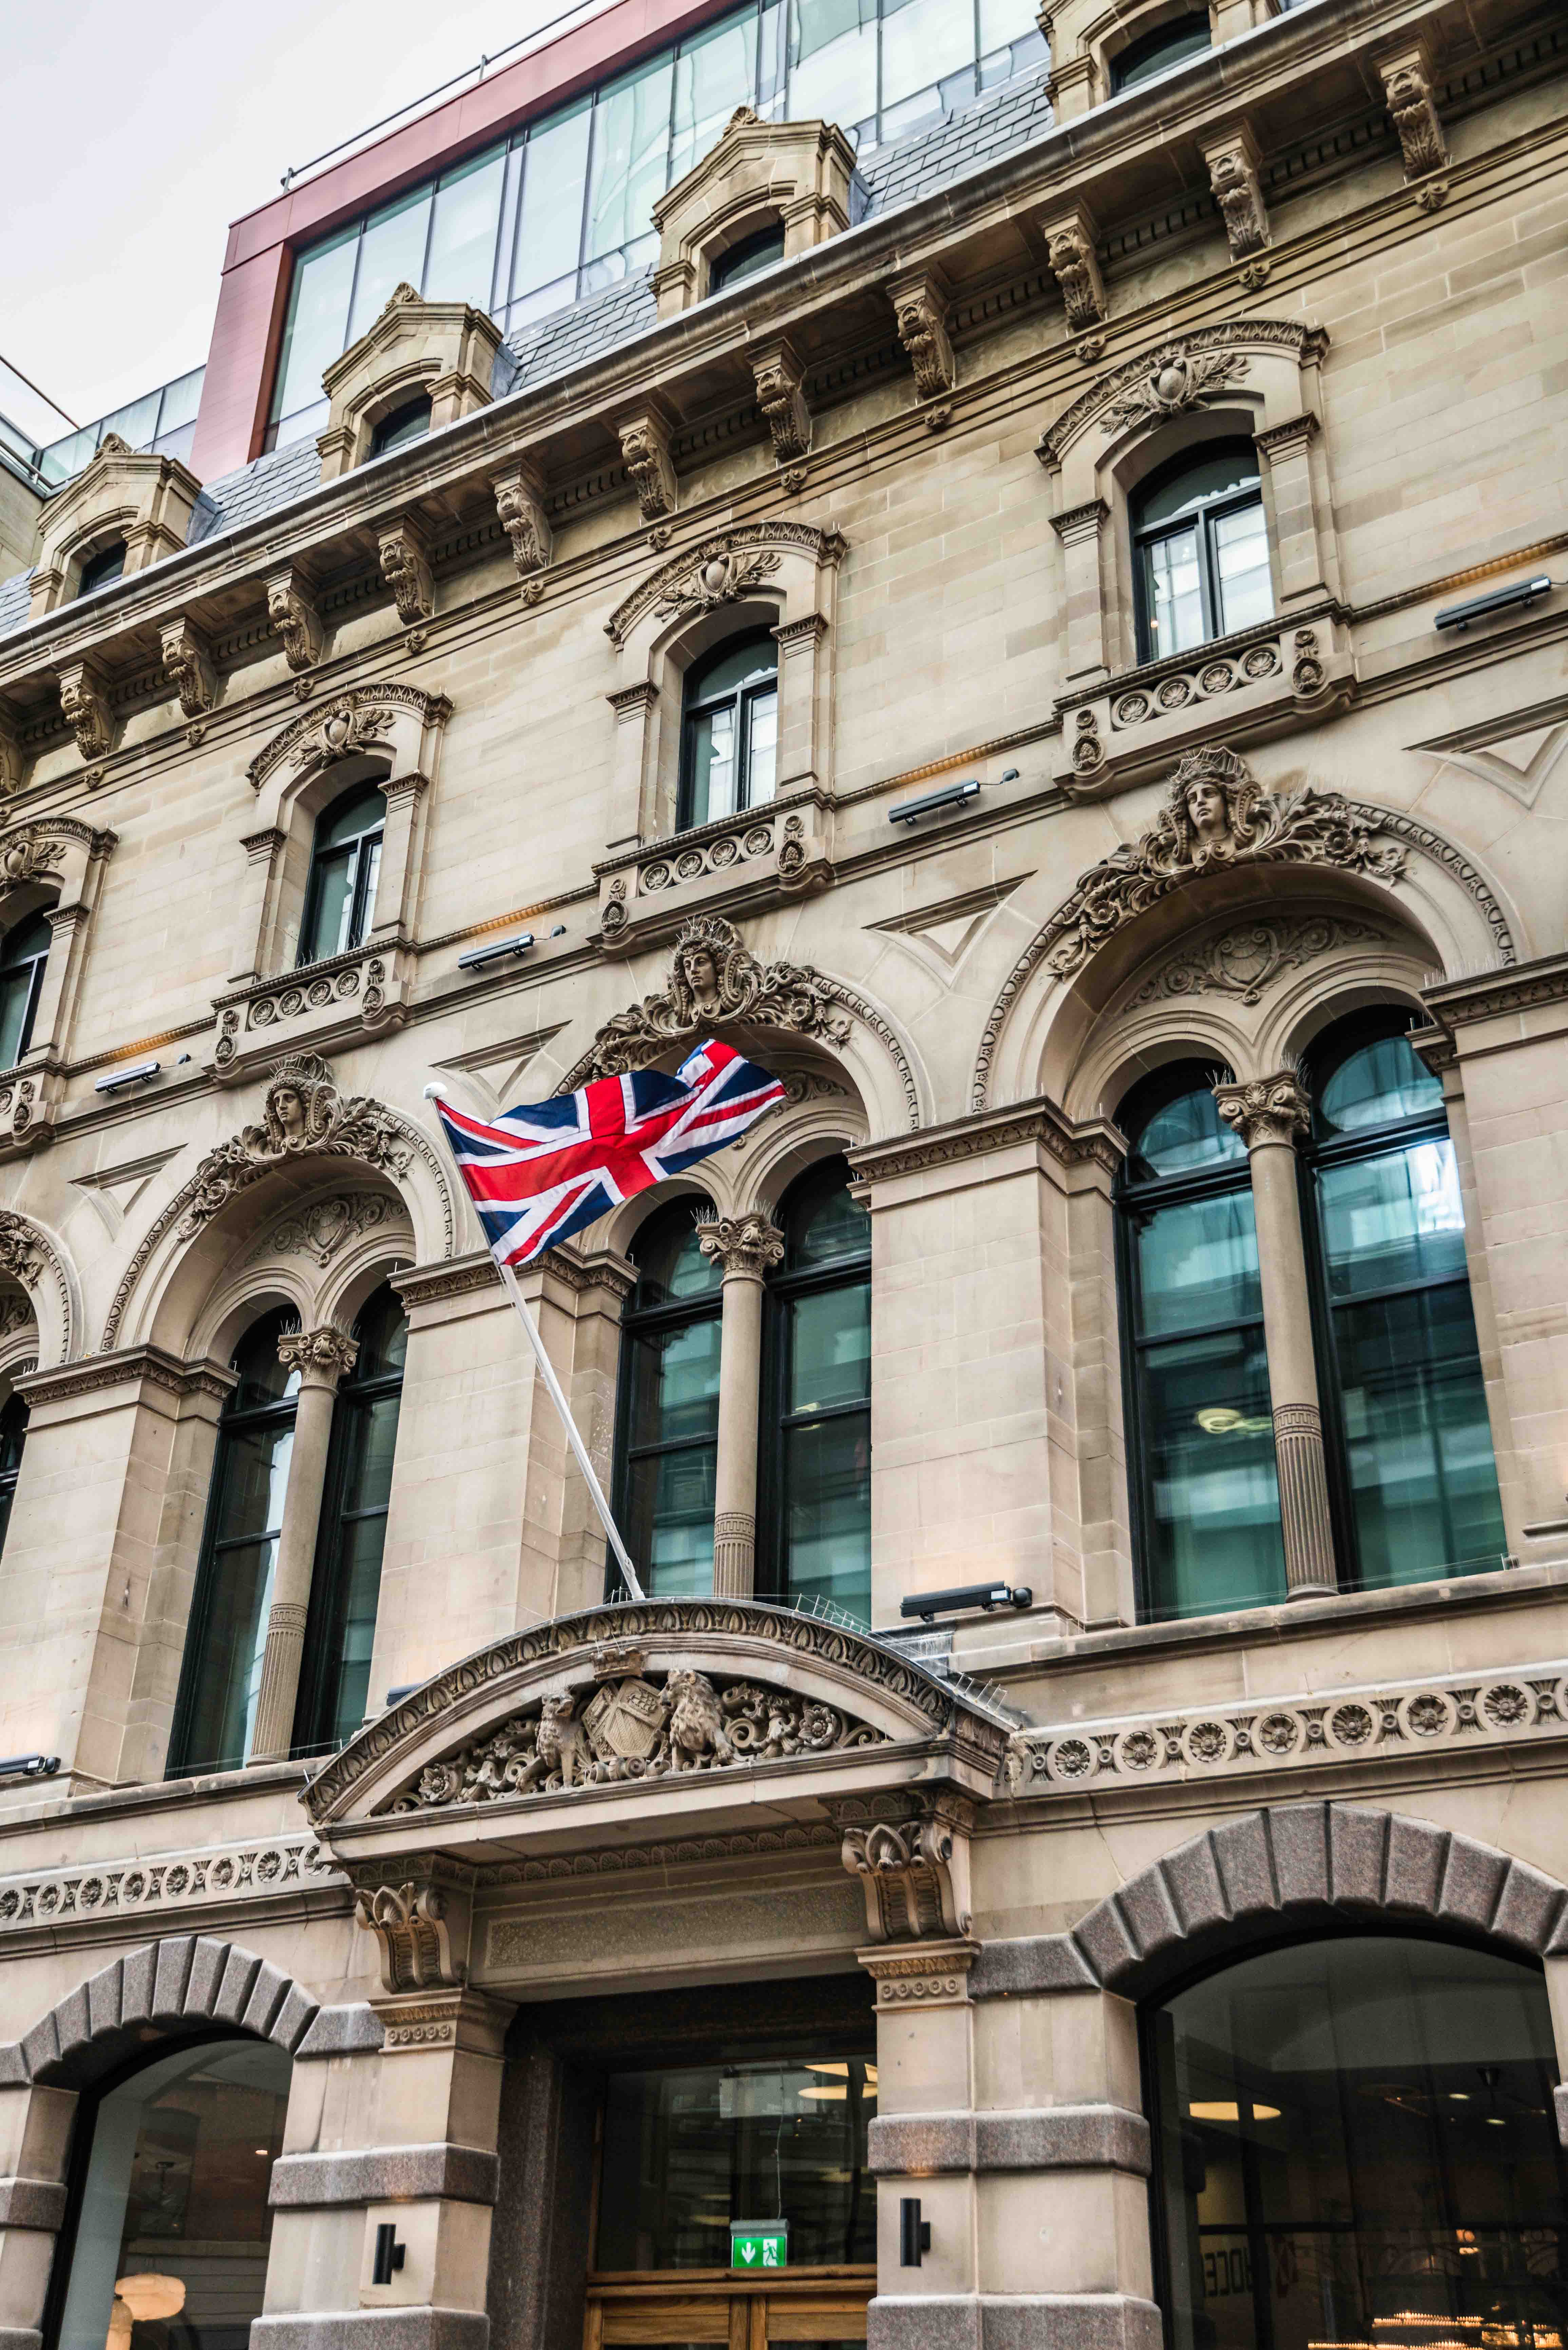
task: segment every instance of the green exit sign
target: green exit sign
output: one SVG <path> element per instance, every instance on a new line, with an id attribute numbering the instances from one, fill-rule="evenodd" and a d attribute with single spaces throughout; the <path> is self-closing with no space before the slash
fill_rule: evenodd
<path id="1" fill-rule="evenodd" d="M 787 2267 L 788 2222 L 784 2220 L 733 2220 L 730 2223 L 732 2244 L 732 2271 L 739 2272 L 781 2271 Z"/>

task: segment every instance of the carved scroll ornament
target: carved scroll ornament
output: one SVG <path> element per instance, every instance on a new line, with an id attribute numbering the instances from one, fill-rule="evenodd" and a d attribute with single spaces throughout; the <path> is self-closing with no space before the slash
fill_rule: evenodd
<path id="1" fill-rule="evenodd" d="M 180 1239 L 192 1238 L 238 1192 L 294 1158 L 318 1154 L 351 1158 L 396 1176 L 407 1174 L 413 1150 L 395 1114 L 369 1097 L 342 1096 L 326 1062 L 308 1053 L 283 1061 L 274 1068 L 267 1087 L 261 1122 L 243 1128 L 239 1134 L 206 1155 L 193 1177 L 194 1191 L 178 1228 Z"/>
<path id="2" fill-rule="evenodd" d="M 1183 343 L 1173 343 L 1158 351 L 1149 369 L 1106 408 L 1100 420 L 1102 432 L 1107 439 L 1127 428 L 1164 421 L 1195 406 L 1249 373 L 1249 361 L 1232 348 L 1194 353 Z"/>
<path id="3" fill-rule="evenodd" d="M 593 1076 L 623 1075 L 644 1066 L 673 1045 L 698 1039 L 718 1024 L 742 1023 L 767 1026 L 842 1046 L 849 1041 L 850 1023 L 827 982 L 812 968 L 781 962 L 764 965 L 745 945 L 732 924 L 719 916 L 694 916 L 683 926 L 676 943 L 667 988 L 611 1018 L 597 1033 L 587 1054 L 563 1080 L 558 1091 L 571 1091 Z"/>
<path id="4" fill-rule="evenodd" d="M 634 1670 L 618 1679 L 605 1678 L 586 1700 L 576 1693 L 548 1696 L 444 1761 L 425 1765 L 416 1783 L 389 1807 L 401 1814 L 488 1803 L 612 1782 L 653 1780 L 761 1762 L 806 1758 L 885 1742 L 885 1733 L 815 1698 L 745 1679 L 722 1680 L 693 1669 L 679 1669 L 659 1679 Z"/>

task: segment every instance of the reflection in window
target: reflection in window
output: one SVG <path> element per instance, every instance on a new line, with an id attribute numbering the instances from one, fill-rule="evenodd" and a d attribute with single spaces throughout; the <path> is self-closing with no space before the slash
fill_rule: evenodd
<path id="1" fill-rule="evenodd" d="M 1132 508 L 1140 660 L 1149 660 L 1187 650 L 1269 619 L 1274 610 L 1257 452 L 1251 441 L 1210 443 L 1197 457 L 1188 452 L 1153 475 L 1134 499 Z"/>
<path id="2" fill-rule="evenodd" d="M 784 258 L 784 233 L 782 223 L 761 230 L 726 250 L 710 269 L 709 291 L 711 295 L 753 276 Z"/>
<path id="3" fill-rule="evenodd" d="M 361 945 L 370 925 L 385 827 L 386 800 L 375 784 L 352 788 L 321 815 L 316 826 L 298 959 L 302 965 Z"/>
<path id="4" fill-rule="evenodd" d="M 30 1046 L 53 931 L 47 913 L 39 911 L 15 924 L 0 943 L 0 1068 L 9 1068 L 24 1057 Z"/>
<path id="5" fill-rule="evenodd" d="M 83 562 L 78 583 L 78 595 L 85 596 L 118 580 L 123 576 L 128 552 L 125 540 L 114 540 L 92 554 Z"/>
<path id="6" fill-rule="evenodd" d="M 631 1251 L 639 1276 L 623 1320 L 617 1517 L 649 1596 L 674 1597 L 711 1595 L 712 1586 L 722 1271 L 701 1252 L 691 1201 L 659 1211 L 643 1226 Z"/>
<path id="7" fill-rule="evenodd" d="M 791 1189 L 779 1211 L 787 1253 L 768 1280 L 772 1335 L 768 1368 L 773 1457 L 763 1471 L 771 1487 L 771 1503 L 761 1512 L 764 1577 L 777 1596 L 794 1603 L 817 1596 L 831 1601 L 866 1625 L 870 1621 L 870 1219 L 850 1197 L 848 1165 L 838 1157 L 812 1170 Z"/>
<path id="8" fill-rule="evenodd" d="M 1563 2210 L 1568 2179 L 1552 2115 L 1557 2067 L 1544 1982 L 1537 1969 L 1487 1952 L 1363 1933 L 1253 1957 L 1179 1994 L 1151 2018 L 1149 2048 L 1158 2117 L 1158 2164 L 1169 2271 L 1165 2303 L 1172 2350 L 1310 2350 L 1329 2344 L 1375 2350 L 1431 2350 L 1458 2344 L 1559 2350 L 1568 2313 Z"/>
<path id="9" fill-rule="evenodd" d="M 772 799 L 775 784 L 777 723 L 777 646 L 770 631 L 761 631 L 725 645 L 687 672 L 683 698 L 683 736 L 678 829 L 728 816 Z"/>
<path id="10" fill-rule="evenodd" d="M 1397 1014 L 1344 1022 L 1322 1038 L 1310 1065 L 1314 1107 L 1313 1156 L 1319 1285 L 1328 1332 L 1332 1398 L 1338 1422 L 1345 1506 L 1361 1584 L 1376 1586 L 1423 1579 L 1447 1570 L 1496 1566 L 1506 1545 L 1465 1255 L 1463 1211 L 1439 1083 L 1416 1057 Z"/>
<path id="11" fill-rule="evenodd" d="M 281 2149 L 292 2063 L 286 2053 L 272 2043 L 234 2040 L 183 2047 L 139 2071 L 97 2104 L 59 2333 L 59 2350 L 105 2350 L 106 2342 L 135 2350 L 248 2350 L 250 2324 L 261 2314 L 273 2217 L 267 2200 L 274 2162 Z"/>
<path id="12" fill-rule="evenodd" d="M 369 454 L 376 457 L 410 444 L 428 436 L 431 429 L 432 408 L 429 394 L 422 394 L 403 403 L 379 421 L 373 429 Z"/>
<path id="13" fill-rule="evenodd" d="M 231 1358 L 239 1378 L 221 1419 L 202 1547 L 183 1661 L 169 1765 L 171 1778 L 192 1771 L 241 1768 L 248 1757 L 259 1692 L 275 1560 L 293 1442 L 298 1375 L 279 1361 L 276 1344 L 294 1318 L 282 1308 L 252 1326 Z"/>
<path id="14" fill-rule="evenodd" d="M 1113 93 L 1135 88 L 1207 51 L 1211 46 L 1211 29 L 1208 11 L 1195 12 L 1167 23 L 1128 45 L 1112 60 L 1110 79 Z"/>
<path id="15" fill-rule="evenodd" d="M 876 2190 L 867 2163 L 867 2128 L 877 2111 L 877 2066 L 866 2056 L 826 2051 L 816 2058 L 753 2059 L 729 2064 L 618 2074 L 607 2081 L 597 2261 L 600 2272 L 645 2272 L 674 2268 L 728 2269 L 730 2219 L 788 2219 L 790 2269 L 874 2262 Z"/>
<path id="16" fill-rule="evenodd" d="M 1250 1168 L 1245 1144 L 1219 1119 L 1209 1072 L 1185 1062 L 1167 1068 L 1134 1089 L 1116 1115 L 1131 1147 L 1118 1183 L 1119 1253 L 1134 1459 L 1133 1490 L 1144 1614 L 1166 1618 L 1273 1602 L 1284 1596 L 1283 1555 Z"/>
<path id="17" fill-rule="evenodd" d="M 0 1551 L 4 1550 L 21 1467 L 29 1414 L 27 1404 L 20 1395 L 13 1393 L 0 1410 Z"/>
<path id="18" fill-rule="evenodd" d="M 358 1729 L 369 1711 L 369 1679 L 407 1340 L 407 1321 L 395 1292 L 384 1284 L 361 1310 L 352 1331 L 359 1350 L 351 1374 L 339 1384 L 335 1404 L 294 1742 L 296 1752 L 313 1752 L 340 1744 Z"/>
<path id="19" fill-rule="evenodd" d="M 646 266 L 657 253 L 651 206 L 713 146 L 737 106 L 752 105 L 768 120 L 823 118 L 842 127 L 862 154 L 940 120 L 1044 59 L 1045 47 L 1028 0 L 751 0 L 566 106 L 556 109 L 309 247 L 296 260 L 266 446 L 296 442 L 324 429 L 323 369 L 369 326 L 402 279 L 430 299 L 465 300 L 488 310 L 509 332 Z"/>

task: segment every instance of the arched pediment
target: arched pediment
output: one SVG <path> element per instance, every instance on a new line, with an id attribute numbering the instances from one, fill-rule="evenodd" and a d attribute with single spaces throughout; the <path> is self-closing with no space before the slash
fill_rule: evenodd
<path id="1" fill-rule="evenodd" d="M 441 1672 L 361 1732 L 314 1778 L 304 1800 L 322 1836 L 343 1852 L 472 1847 L 517 1836 L 530 1821 L 556 1833 L 577 1806 L 612 1816 L 619 1834 L 639 1818 L 668 1827 L 670 1806 L 700 1798 L 774 1805 L 938 1776 L 981 1797 L 995 1786 L 1009 1729 L 1004 1718 L 887 1647 L 854 1630 L 758 1601 L 676 1600 L 602 1607 L 512 1635 Z"/>
<path id="2" fill-rule="evenodd" d="M 1210 403 L 1247 382 L 1254 405 L 1272 422 L 1272 409 L 1299 407 L 1299 370 L 1318 364 L 1327 348 L 1324 329 L 1298 319 L 1238 318 L 1204 327 L 1151 353 L 1144 352 L 1096 379 L 1057 416 L 1036 445 L 1037 459 L 1053 474 L 1066 469 L 1069 452 L 1098 423 L 1101 450 Z"/>
<path id="3" fill-rule="evenodd" d="M 345 758 L 369 754 L 389 757 L 394 774 L 414 773 L 429 764 L 425 741 L 442 728 L 452 709 L 448 698 L 400 681 L 380 681 L 348 688 L 326 704 L 306 711 L 270 737 L 246 766 L 247 778 L 259 796 L 269 785 L 275 785 L 274 796 Z"/>

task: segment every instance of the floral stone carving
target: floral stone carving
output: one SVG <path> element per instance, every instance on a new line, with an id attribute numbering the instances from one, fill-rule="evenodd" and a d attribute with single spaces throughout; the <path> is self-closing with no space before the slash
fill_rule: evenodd
<path id="1" fill-rule="evenodd" d="M 36 824 L 16 828 L 8 834 L 0 847 L 0 886 L 15 886 L 46 877 L 53 879 L 66 854 L 65 840 L 47 837 L 43 827 Z"/>
<path id="2" fill-rule="evenodd" d="M 1172 958 L 1131 998 L 1127 1009 L 1205 993 L 1236 997 L 1251 1007 L 1277 976 L 1340 949 L 1385 944 L 1383 932 L 1360 920 L 1324 916 L 1300 917 L 1268 916 L 1231 929 L 1196 948 L 1185 950 Z"/>
<path id="3" fill-rule="evenodd" d="M 1193 407 L 1249 373 L 1248 359 L 1231 348 L 1194 353 L 1184 343 L 1173 343 L 1158 351 L 1149 369 L 1106 408 L 1101 419 L 1101 431 L 1107 439 L 1126 429 L 1161 422 Z"/>
<path id="4" fill-rule="evenodd" d="M 673 1045 L 698 1038 L 718 1024 L 744 1023 L 773 1027 L 843 1046 L 850 1035 L 850 1019 L 837 1005 L 828 983 L 811 968 L 783 962 L 764 964 L 747 948 L 732 924 L 720 916 L 695 916 L 684 925 L 676 942 L 668 987 L 614 1017 L 599 1030 L 589 1051 L 562 1082 L 559 1092 L 571 1091 L 592 1076 L 624 1075 L 643 1066 Z"/>
<path id="5" fill-rule="evenodd" d="M 398 1176 L 407 1172 L 413 1151 L 393 1112 L 369 1097 L 341 1096 L 327 1064 L 315 1055 L 303 1055 L 280 1062 L 274 1069 L 265 1093 L 262 1119 L 206 1155 L 193 1179 L 195 1189 L 178 1229 L 182 1238 L 192 1237 L 240 1191 L 296 1156 L 326 1155 L 353 1158 Z"/>
<path id="6" fill-rule="evenodd" d="M 586 1700 L 575 1693 L 549 1696 L 447 1760 L 426 1765 L 413 1787 L 395 1799 L 389 1809 L 401 1813 L 484 1804 L 580 1786 L 732 1768 L 743 1763 L 804 1758 L 886 1742 L 885 1733 L 816 1699 L 739 1679 L 724 1682 L 686 1668 L 659 1678 L 636 1673 L 603 1681 Z"/>

